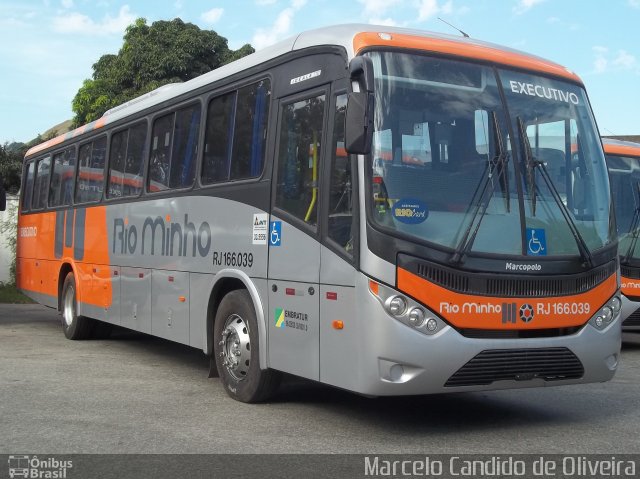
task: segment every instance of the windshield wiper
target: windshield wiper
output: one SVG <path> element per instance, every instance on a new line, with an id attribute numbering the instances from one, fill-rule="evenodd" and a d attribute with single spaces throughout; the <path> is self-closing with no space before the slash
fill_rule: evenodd
<path id="1" fill-rule="evenodd" d="M 522 120 L 518 116 L 517 121 L 519 133 L 522 140 L 523 153 L 526 172 L 527 187 L 531 201 L 532 216 L 536 216 L 536 184 L 535 169 L 539 163 L 534 159 L 531 147 Z"/>
<path id="2" fill-rule="evenodd" d="M 488 159 L 487 166 L 487 175 L 484 179 L 481 186 L 479 185 L 473 197 L 478 199 L 473 205 L 474 210 L 469 224 L 457 246 L 451 260 L 454 264 L 462 261 L 467 252 L 473 244 L 477 235 L 480 225 L 486 213 L 490 201 L 495 190 L 495 181 L 493 181 L 494 174 L 497 170 L 499 176 L 497 180 L 501 182 L 506 202 L 506 210 L 510 213 L 510 197 L 508 175 L 508 160 L 501 131 L 496 112 L 494 110 L 491 114 L 494 131 L 494 144 L 495 154 L 492 159 Z M 476 224 L 475 221 L 482 208 L 482 212 Z M 475 194 L 481 190 L 479 197 Z M 489 195 L 486 194 L 489 189 Z M 475 230 L 473 227 L 475 222 Z"/>
<path id="3" fill-rule="evenodd" d="M 523 143 L 524 157 L 524 161 L 527 168 L 527 176 L 531 178 L 531 184 L 534 188 L 531 192 L 532 196 L 532 212 L 535 217 L 535 169 L 539 166 L 541 175 L 547 186 L 554 200 L 558 206 L 576 242 L 581 257 L 588 267 L 593 267 L 593 261 L 592 255 L 569 212 L 551 178 L 544 162 L 534 159 L 529 141 L 521 117 L 517 117 L 517 122 L 521 140 Z"/>
<path id="4" fill-rule="evenodd" d="M 639 227 L 640 223 L 640 181 L 636 181 L 637 196 L 637 200 L 633 218 L 632 217 L 632 222 L 629 230 L 631 234 L 631 241 L 624 256 L 624 258 L 621 262 L 622 265 L 628 265 L 635 249 L 640 231 Z"/>

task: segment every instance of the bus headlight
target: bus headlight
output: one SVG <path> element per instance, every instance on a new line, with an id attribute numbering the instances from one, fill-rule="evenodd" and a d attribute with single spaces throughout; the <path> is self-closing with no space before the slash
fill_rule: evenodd
<path id="1" fill-rule="evenodd" d="M 407 304 L 404 298 L 400 296 L 396 296 L 391 298 L 388 304 L 388 308 L 390 313 L 394 316 L 398 317 L 404 314 L 407 308 Z"/>
<path id="2" fill-rule="evenodd" d="M 380 303 L 384 308 L 385 312 L 390 316 L 415 330 L 427 335 L 434 335 L 443 329 L 447 324 L 435 314 L 421 304 L 407 297 L 395 290 L 373 280 L 369 280 L 369 289 L 371 293 Z"/>
<path id="3" fill-rule="evenodd" d="M 421 327 L 424 322 L 425 316 L 425 312 L 420 308 L 413 308 L 409 313 L 409 320 L 414 327 Z"/>
<path id="4" fill-rule="evenodd" d="M 619 297 L 615 296 L 615 297 L 611 299 L 610 303 L 611 307 L 613 310 L 614 314 L 617 314 L 621 309 L 621 301 Z"/>
<path id="5" fill-rule="evenodd" d="M 589 322 L 598 330 L 603 330 L 609 326 L 620 312 L 621 308 L 621 301 L 619 296 L 613 296 L 591 319 Z"/>

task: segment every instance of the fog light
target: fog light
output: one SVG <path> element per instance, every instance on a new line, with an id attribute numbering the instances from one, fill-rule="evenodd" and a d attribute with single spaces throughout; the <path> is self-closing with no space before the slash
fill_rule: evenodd
<path id="1" fill-rule="evenodd" d="M 401 316 L 405 312 L 407 305 L 406 301 L 401 296 L 396 296 L 390 300 L 389 305 L 389 311 L 395 316 Z"/>
<path id="2" fill-rule="evenodd" d="M 427 329 L 432 332 L 436 330 L 438 326 L 438 325 L 437 321 L 433 318 L 429 318 L 426 324 Z"/>
<path id="3" fill-rule="evenodd" d="M 413 308 L 409 313 L 409 320 L 413 327 L 418 327 L 422 326 L 424 322 L 425 314 L 423 310 L 419 308 Z"/>
<path id="4" fill-rule="evenodd" d="M 621 307 L 621 302 L 620 298 L 616 296 L 610 301 L 610 305 L 612 308 L 614 313 L 616 314 L 620 311 Z"/>
<path id="5" fill-rule="evenodd" d="M 595 320 L 595 323 L 598 328 L 602 327 L 604 320 L 602 316 L 597 316 Z"/>
<path id="6" fill-rule="evenodd" d="M 610 323 L 612 321 L 613 317 L 613 313 L 612 309 L 608 306 L 605 306 L 602 311 L 604 318 L 604 319 L 606 323 Z"/>

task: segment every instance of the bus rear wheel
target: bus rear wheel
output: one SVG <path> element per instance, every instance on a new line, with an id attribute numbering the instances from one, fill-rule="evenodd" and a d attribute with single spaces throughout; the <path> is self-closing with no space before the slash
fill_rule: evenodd
<path id="1" fill-rule="evenodd" d="M 250 294 L 245 290 L 234 290 L 225 295 L 218 308 L 215 319 L 213 341 L 216 364 L 223 386 L 230 397 L 242 402 L 251 403 L 264 401 L 270 398 L 278 387 L 280 380 L 280 374 L 272 370 L 261 370 L 259 363 L 259 345 L 257 320 Z"/>
<path id="2" fill-rule="evenodd" d="M 77 299 L 75 278 L 73 273 L 68 273 L 63 284 L 61 299 L 62 325 L 64 334 L 67 339 L 74 340 L 78 340 L 89 339 L 92 335 L 94 326 L 91 320 L 82 316 L 78 316 L 77 311 Z"/>

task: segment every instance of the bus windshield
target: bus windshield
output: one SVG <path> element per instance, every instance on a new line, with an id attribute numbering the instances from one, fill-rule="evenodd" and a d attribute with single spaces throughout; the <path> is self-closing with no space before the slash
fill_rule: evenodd
<path id="1" fill-rule="evenodd" d="M 606 158 L 609 171 L 612 192 L 618 230 L 619 248 L 621 263 L 625 264 L 634 259 L 640 259 L 640 250 L 638 238 L 640 231 L 640 157 L 622 156 L 607 154 Z"/>
<path id="2" fill-rule="evenodd" d="M 374 67 L 376 96 L 369 199 L 373 221 L 381 229 L 463 252 L 540 256 L 587 254 L 610 243 L 613 237 L 610 221 L 608 180 L 604 160 L 585 93 L 579 86 L 557 80 L 458 61 L 397 52 L 370 52 Z"/>

